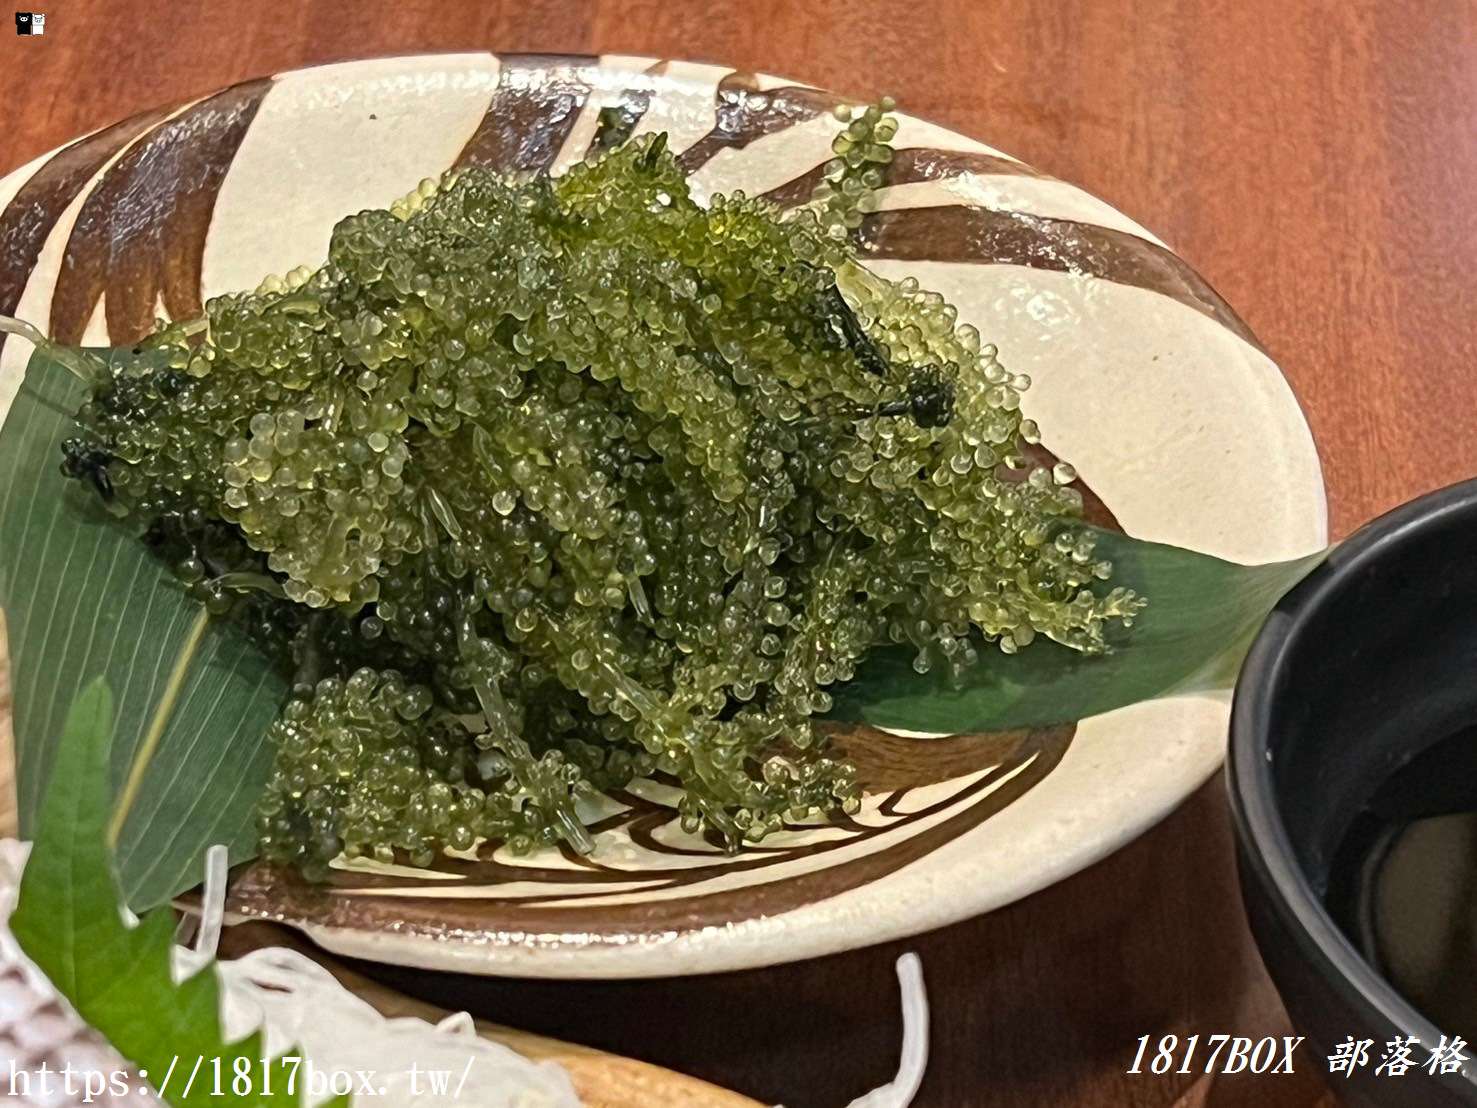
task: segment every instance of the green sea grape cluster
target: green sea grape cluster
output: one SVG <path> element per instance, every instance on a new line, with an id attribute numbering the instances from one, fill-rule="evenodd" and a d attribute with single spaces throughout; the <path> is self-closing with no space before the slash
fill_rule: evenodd
<path id="1" fill-rule="evenodd" d="M 987 643 L 1012 653 L 1041 634 L 1084 651 L 1102 650 L 1105 623 L 1130 619 L 1141 601 L 1125 588 L 1098 587 L 1112 570 L 1068 524 L 1082 511 L 1070 467 L 1030 468 L 1020 451 L 1040 433 L 1019 407 L 1026 386 L 936 292 L 878 276 L 859 262 L 853 233 L 873 205 L 895 125 L 884 104 L 844 118 L 813 201 L 792 211 L 736 192 L 699 205 L 662 134 L 640 136 L 556 178 L 461 170 L 336 226 L 325 263 L 207 303 L 204 319 L 161 325 L 143 356 L 96 382 L 64 464 L 144 534 L 209 610 L 250 632 L 292 678 L 293 696 L 271 733 L 277 767 L 259 807 L 262 853 L 318 876 L 339 855 L 423 864 L 487 841 L 591 850 L 587 820 L 596 794 L 658 772 L 681 783 L 681 826 L 736 847 L 797 820 L 858 806 L 858 780 L 813 724 L 871 649 L 897 643 L 966 680 Z"/>

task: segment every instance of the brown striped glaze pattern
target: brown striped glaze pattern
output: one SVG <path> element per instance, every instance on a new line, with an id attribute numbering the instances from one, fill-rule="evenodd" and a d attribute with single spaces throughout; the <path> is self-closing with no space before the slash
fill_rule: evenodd
<path id="1" fill-rule="evenodd" d="M 63 341 L 77 341 L 100 300 L 106 304 L 109 337 L 130 343 L 152 328 L 160 304 L 169 319 L 200 313 L 200 263 L 216 191 L 272 79 L 262 79 L 231 87 L 179 112 L 157 111 L 119 123 L 55 153 L 0 212 L 0 310 L 13 310 L 35 262 L 40 241 L 84 185 L 92 186 L 74 227 L 51 308 L 50 333 Z M 877 257 L 1017 265 L 1077 271 L 1102 279 L 1145 287 L 1193 306 L 1254 342 L 1237 315 L 1185 261 L 1147 239 L 1075 221 L 1032 219 L 960 204 L 874 214 L 862 232 L 864 247 Z M 529 173 L 552 166 L 597 81 L 598 58 L 577 55 L 502 54 L 498 88 L 455 163 Z M 828 113 L 846 100 L 806 86 L 762 87 L 756 74 L 733 72 L 717 82 L 712 130 L 679 153 L 684 167 L 695 172 L 724 149 L 737 149 Z M 1046 176 L 1014 159 L 976 152 L 903 147 L 885 172 L 887 187 L 972 174 Z M 804 202 L 822 175 L 823 158 L 765 194 L 784 207 Z M 631 88 L 622 94 L 634 120 L 644 116 L 651 88 Z M 668 63 L 657 62 L 646 73 L 657 78 Z M 125 150 L 99 177 L 99 169 Z"/>
<path id="2" fill-rule="evenodd" d="M 87 196 L 72 231 L 51 305 L 50 334 L 62 342 L 77 344 L 99 301 L 105 305 L 108 334 L 118 344 L 134 343 L 152 330 L 158 315 L 187 320 L 202 312 L 201 263 L 218 188 L 270 82 L 265 79 L 231 87 L 190 107 L 145 131 L 102 175 Z"/>
<path id="3" fill-rule="evenodd" d="M 144 133 L 152 129 L 167 113 L 156 111 L 125 120 L 57 151 L 26 181 L 0 214 L 0 313 L 13 314 L 46 239 L 66 208 L 70 205 L 110 159 Z M 0 333 L 0 347 L 8 337 Z"/>

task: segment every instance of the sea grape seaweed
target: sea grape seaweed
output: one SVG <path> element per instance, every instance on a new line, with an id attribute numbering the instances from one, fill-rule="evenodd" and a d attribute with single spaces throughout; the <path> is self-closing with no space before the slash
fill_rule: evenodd
<path id="1" fill-rule="evenodd" d="M 852 233 L 874 202 L 895 124 L 881 105 L 846 118 L 811 203 L 789 212 L 737 192 L 700 206 L 661 134 L 631 140 L 553 180 L 462 169 L 335 227 L 326 262 L 209 302 L 203 319 L 164 326 L 144 344 L 159 355 L 101 379 L 83 410 L 65 468 L 144 533 L 210 610 L 247 628 L 293 677 L 296 694 L 271 732 L 277 769 L 259 809 L 262 853 L 318 873 L 338 854 L 428 864 L 438 851 L 490 840 L 591 848 L 582 801 L 642 774 L 666 773 L 682 785 L 681 823 L 737 847 L 796 820 L 858 805 L 857 777 L 812 725 L 870 648 L 885 642 L 912 644 L 920 672 L 942 665 L 966 679 L 987 644 L 1011 653 L 1043 634 L 1082 651 L 1101 650 L 1105 622 L 1131 618 L 1140 603 L 1069 526 L 1082 509 L 1067 466 L 1002 480 L 1039 432 L 1018 406 L 1026 385 L 938 294 L 873 274 L 858 260 Z"/>

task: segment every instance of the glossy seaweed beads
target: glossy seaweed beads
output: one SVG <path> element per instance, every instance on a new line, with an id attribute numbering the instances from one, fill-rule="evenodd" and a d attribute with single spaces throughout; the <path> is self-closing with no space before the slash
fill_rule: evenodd
<path id="1" fill-rule="evenodd" d="M 65 462 L 153 544 L 210 610 L 245 627 L 291 674 L 295 693 L 271 733 L 277 766 L 259 807 L 262 852 L 319 876 L 337 855 L 419 863 L 493 839 L 520 849 L 559 842 L 586 852 L 595 795 L 657 772 L 681 784 L 681 825 L 736 847 L 798 820 L 858 805 L 857 777 L 812 725 L 870 649 L 906 643 L 920 672 L 941 665 L 965 680 L 987 643 L 1011 653 L 1043 634 L 1082 651 L 1101 650 L 1105 622 L 1130 618 L 1141 602 L 1109 578 L 1089 539 L 1061 526 L 1082 510 L 1069 465 L 1028 470 L 1020 449 L 1039 435 L 1018 404 L 1026 386 L 937 293 L 881 278 L 858 263 L 852 235 L 873 205 L 895 125 L 882 105 L 845 118 L 812 202 L 790 212 L 738 193 L 698 204 L 662 135 L 642 136 L 556 179 L 462 170 L 335 227 L 326 263 L 208 303 L 204 319 L 167 325 L 94 389 Z"/>

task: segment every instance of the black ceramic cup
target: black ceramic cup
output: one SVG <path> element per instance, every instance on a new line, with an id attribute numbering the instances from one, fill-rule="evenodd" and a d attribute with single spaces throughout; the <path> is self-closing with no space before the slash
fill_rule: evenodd
<path id="1" fill-rule="evenodd" d="M 1347 846 L 1371 800 L 1391 778 L 1477 724 L 1477 480 L 1423 497 L 1369 524 L 1334 550 L 1327 561 L 1282 600 L 1258 636 L 1243 666 L 1233 705 L 1228 775 L 1244 901 L 1258 946 L 1296 1027 L 1307 1038 L 1301 1064 L 1316 1066 L 1345 1104 L 1429 1108 L 1477 1104 L 1477 1047 L 1462 1072 L 1429 1072 L 1425 1064 L 1444 1034 L 1477 1042 L 1477 1027 L 1439 1027 L 1401 994 L 1348 936 L 1360 934 L 1359 888 L 1369 880 L 1379 851 L 1351 854 Z M 1376 1071 L 1388 1040 L 1418 1038 L 1412 1053 L 1418 1067 L 1397 1076 Z M 1366 1064 L 1330 1076 L 1326 1058 L 1349 1038 L 1371 1041 Z M 1477 783 L 1477 764 L 1453 765 L 1427 783 L 1432 791 Z"/>

